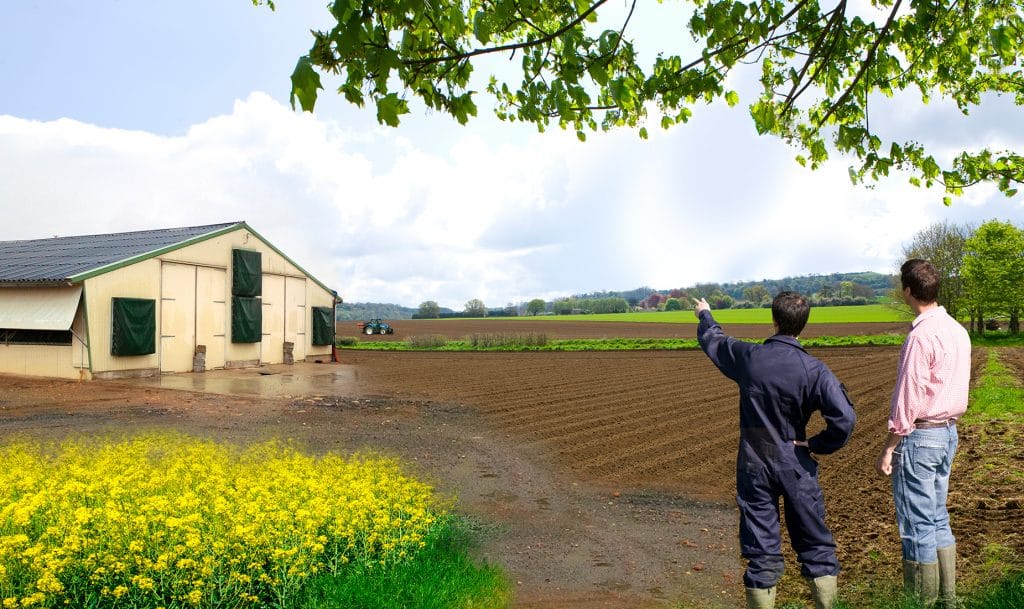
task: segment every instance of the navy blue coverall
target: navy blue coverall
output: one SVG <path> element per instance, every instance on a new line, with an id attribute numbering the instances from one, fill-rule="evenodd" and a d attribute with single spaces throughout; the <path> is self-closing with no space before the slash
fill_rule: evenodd
<path id="1" fill-rule="evenodd" d="M 781 549 L 779 499 L 783 499 L 786 525 L 804 577 L 812 578 L 838 574 L 840 569 L 832 535 L 825 523 L 824 498 L 818 482 L 818 465 L 811 453 L 829 454 L 844 446 L 853 430 L 856 416 L 845 388 L 826 365 L 806 352 L 795 337 L 778 334 L 759 344 L 741 341 L 726 335 L 708 310 L 699 315 L 697 336 L 702 349 L 723 374 L 737 383 L 740 393 L 740 439 L 737 461 L 737 502 L 740 514 L 740 541 L 742 556 L 749 561 L 743 580 L 749 588 L 769 588 L 775 585 L 783 573 L 784 565 Z M 811 438 L 806 438 L 806 425 L 814 411 L 820 412 L 826 424 L 825 429 Z M 808 447 L 796 446 L 793 441 L 807 439 Z"/>

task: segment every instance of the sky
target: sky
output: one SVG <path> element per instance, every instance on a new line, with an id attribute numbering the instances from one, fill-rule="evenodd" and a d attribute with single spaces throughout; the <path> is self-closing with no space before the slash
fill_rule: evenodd
<path id="1" fill-rule="evenodd" d="M 325 0 L 278 0 L 276 12 L 244 0 L 184 0 L 168 3 L 97 0 L 87 3 L 25 0 L 5 6 L 0 33 L 0 241 L 200 225 L 243 220 L 346 301 L 392 303 L 415 308 L 428 299 L 458 311 L 474 298 L 491 307 L 603 290 L 658 289 L 835 272 L 894 272 L 915 233 L 937 222 L 977 224 L 994 218 L 1024 226 L 1024 195 L 1008 199 L 988 186 L 976 187 L 946 208 L 940 189 L 919 189 L 900 175 L 870 187 L 851 184 L 847 171 L 852 161 L 837 156 L 814 172 L 793 161 L 798 151 L 775 139 L 757 136 L 745 106 L 753 102 L 752 73 L 736 75 L 740 105 L 699 107 L 690 123 L 665 131 L 652 124 L 646 142 L 630 129 L 593 134 L 582 144 L 573 133 L 496 120 L 480 97 L 481 114 L 465 125 L 416 105 L 397 129 L 378 125 L 373 107 L 348 106 L 327 83 L 313 115 L 289 106 L 290 71 L 312 43 L 309 31 L 330 24 Z M 940 153 L 978 144 L 1024 149 L 1024 124 L 1012 103 L 996 100 L 966 119 L 951 107 L 897 98 L 878 117 L 878 129 L 913 137 Z M 633 23 L 642 60 L 652 61 L 659 47 L 680 40 L 684 15 L 677 6 L 642 3 Z"/>

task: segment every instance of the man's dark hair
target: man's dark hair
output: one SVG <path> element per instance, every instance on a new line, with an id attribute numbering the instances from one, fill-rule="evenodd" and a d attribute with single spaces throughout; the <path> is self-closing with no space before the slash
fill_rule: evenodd
<path id="1" fill-rule="evenodd" d="M 941 279 L 938 270 L 928 261 L 923 259 L 915 258 L 906 261 L 901 267 L 901 282 L 904 289 L 909 288 L 912 296 L 917 300 L 925 304 L 936 302 Z"/>
<path id="2" fill-rule="evenodd" d="M 776 295 L 772 303 L 772 318 L 780 334 L 796 337 L 801 333 L 807 322 L 810 310 L 810 306 L 807 300 L 797 292 L 789 291 L 784 291 Z"/>

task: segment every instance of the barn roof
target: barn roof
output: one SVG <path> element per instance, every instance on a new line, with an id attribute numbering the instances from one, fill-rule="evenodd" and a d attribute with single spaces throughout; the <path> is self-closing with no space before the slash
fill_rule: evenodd
<path id="1" fill-rule="evenodd" d="M 0 284 L 31 284 L 42 285 L 74 282 L 99 273 L 106 267 L 114 268 L 209 238 L 240 226 L 245 226 L 244 221 L 201 226 L 94 235 L 0 242 Z"/>

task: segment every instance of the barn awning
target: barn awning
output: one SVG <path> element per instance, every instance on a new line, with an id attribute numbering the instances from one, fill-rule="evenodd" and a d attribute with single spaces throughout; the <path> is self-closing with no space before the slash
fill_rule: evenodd
<path id="1" fill-rule="evenodd" d="M 82 285 L 66 287 L 38 288 L 0 288 L 0 328 L 19 330 L 55 330 L 66 331 L 71 328 L 81 297 Z"/>

